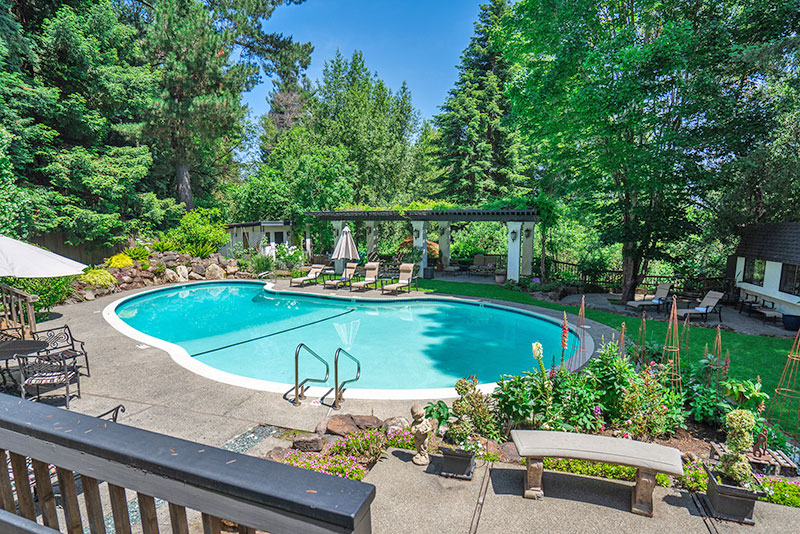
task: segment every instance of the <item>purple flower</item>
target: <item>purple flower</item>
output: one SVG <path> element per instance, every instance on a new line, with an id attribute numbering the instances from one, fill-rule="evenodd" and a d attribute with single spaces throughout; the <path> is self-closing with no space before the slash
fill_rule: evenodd
<path id="1" fill-rule="evenodd" d="M 595 417 L 598 418 L 601 416 L 602 412 L 601 407 L 598 405 L 596 405 L 593 409 L 592 411 Z"/>

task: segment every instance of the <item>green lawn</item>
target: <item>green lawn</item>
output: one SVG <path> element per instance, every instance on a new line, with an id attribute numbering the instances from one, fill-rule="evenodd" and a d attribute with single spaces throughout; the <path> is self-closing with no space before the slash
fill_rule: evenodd
<path id="1" fill-rule="evenodd" d="M 772 396 L 782 372 L 792 345 L 792 339 L 756 336 L 723 331 L 722 336 L 723 355 L 726 350 L 730 350 L 730 376 L 742 379 L 754 379 L 759 375 L 763 383 L 763 390 Z M 533 305 L 556 310 L 565 310 L 569 313 L 578 313 L 578 306 L 569 306 L 536 300 L 526 293 L 506 289 L 499 285 L 426 280 L 419 280 L 420 288 L 428 292 L 444 294 L 488 298 Z M 628 339 L 636 342 L 641 319 L 635 317 L 625 316 L 603 311 L 586 309 L 586 317 L 619 330 L 624 321 L 627 325 Z M 690 332 L 690 355 L 682 354 L 682 362 L 696 361 L 702 357 L 705 345 L 713 346 L 716 330 L 692 325 Z M 647 340 L 662 343 L 666 340 L 666 321 L 647 320 Z"/>

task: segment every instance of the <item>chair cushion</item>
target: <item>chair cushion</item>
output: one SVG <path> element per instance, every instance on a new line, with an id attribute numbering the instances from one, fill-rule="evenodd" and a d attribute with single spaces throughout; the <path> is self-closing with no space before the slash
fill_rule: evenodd
<path id="1" fill-rule="evenodd" d="M 43 385 L 62 384 L 72 380 L 76 375 L 75 371 L 70 371 L 67 373 L 58 371 L 54 372 L 38 373 L 29 377 L 24 381 L 24 385 Z"/>

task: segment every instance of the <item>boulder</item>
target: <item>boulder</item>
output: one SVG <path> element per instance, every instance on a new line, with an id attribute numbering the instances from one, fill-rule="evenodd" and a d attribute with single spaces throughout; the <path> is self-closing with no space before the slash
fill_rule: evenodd
<path id="1" fill-rule="evenodd" d="M 172 253 L 167 253 L 161 258 L 163 262 L 176 262 L 178 258 L 178 256 Z"/>
<path id="2" fill-rule="evenodd" d="M 335 434 L 343 437 L 349 433 L 356 432 L 358 428 L 351 415 L 334 415 L 329 419 L 326 431 L 331 434 Z"/>
<path id="3" fill-rule="evenodd" d="M 352 418 L 356 425 L 360 429 L 374 429 L 379 428 L 383 426 L 383 421 L 375 416 L 369 415 L 353 415 Z"/>
<path id="4" fill-rule="evenodd" d="M 295 437 L 292 444 L 292 448 L 307 452 L 321 452 L 324 446 L 324 441 L 322 435 L 315 433 L 310 434 L 302 434 Z"/>
<path id="5" fill-rule="evenodd" d="M 204 280 L 205 278 L 201 275 L 193 271 L 189 273 L 189 280 Z"/>
<path id="6" fill-rule="evenodd" d="M 239 270 L 238 266 L 230 264 L 226 266 L 225 271 L 227 275 L 232 275 L 236 274 Z"/>
<path id="7" fill-rule="evenodd" d="M 192 271 L 202 276 L 205 275 L 206 267 L 200 262 L 196 262 L 191 264 Z"/>
<path id="8" fill-rule="evenodd" d="M 121 282 L 125 284 L 128 284 L 132 282 L 134 280 L 130 276 L 124 275 L 121 278 Z"/>
<path id="9" fill-rule="evenodd" d="M 383 426 L 387 431 L 394 430 L 400 430 L 405 429 L 410 427 L 410 422 L 404 417 L 401 416 L 397 417 L 392 417 L 387 419 L 383 421 Z"/>
<path id="10" fill-rule="evenodd" d="M 143 280 L 143 284 L 146 288 L 147 287 L 154 285 L 154 281 L 153 279 L 145 278 Z"/>
<path id="11" fill-rule="evenodd" d="M 226 271 L 218 265 L 213 263 L 208 266 L 205 272 L 206 280 L 223 280 L 226 276 Z"/>
<path id="12" fill-rule="evenodd" d="M 180 281 L 180 277 L 175 270 L 167 268 L 164 273 L 164 279 L 166 283 L 176 283 Z"/>
<path id="13" fill-rule="evenodd" d="M 150 279 L 152 280 L 155 276 L 155 275 L 152 271 L 148 270 L 143 270 L 145 271 L 140 271 L 140 276 L 144 279 Z"/>
<path id="14" fill-rule="evenodd" d="M 289 449 L 282 447 L 275 447 L 266 454 L 266 459 L 278 462 L 280 462 L 283 458 L 289 451 Z"/>
<path id="15" fill-rule="evenodd" d="M 325 434 L 327 429 L 327 425 L 329 420 L 329 417 L 324 417 L 317 425 L 315 429 L 315 432 L 319 434 Z"/>
<path id="16" fill-rule="evenodd" d="M 84 299 L 88 301 L 92 301 L 95 300 L 96 296 L 96 292 L 94 290 L 88 289 L 83 291 L 83 295 Z"/>
<path id="17" fill-rule="evenodd" d="M 183 282 L 188 281 L 189 277 L 189 271 L 185 265 L 179 265 L 174 269 L 179 278 L 178 281 Z"/>

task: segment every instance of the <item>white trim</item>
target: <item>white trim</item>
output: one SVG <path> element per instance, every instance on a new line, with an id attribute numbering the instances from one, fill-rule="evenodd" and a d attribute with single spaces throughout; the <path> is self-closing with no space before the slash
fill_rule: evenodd
<path id="1" fill-rule="evenodd" d="M 127 301 L 149 293 L 190 286 L 220 283 L 262 284 L 256 280 L 221 280 L 212 282 L 204 281 L 159 287 L 121 298 L 107 305 L 102 312 L 104 319 L 117 331 L 135 340 L 149 345 L 167 352 L 176 363 L 188 370 L 211 380 L 235 386 L 256 390 L 284 394 L 294 389 L 293 384 L 282 383 L 246 377 L 217 369 L 192 358 L 186 350 L 178 345 L 146 334 L 128 325 L 116 313 L 116 308 Z M 346 388 L 347 398 L 363 400 L 412 400 L 454 398 L 459 396 L 453 388 L 397 389 L 370 389 L 354 388 Z M 480 304 L 528 315 L 549 322 L 558 324 L 555 319 L 531 311 L 500 305 L 480 299 Z M 296 293 L 319 298 L 341 300 L 355 300 L 373 302 L 397 302 L 392 300 L 330 295 L 320 295 L 309 293 Z M 332 393 L 333 388 L 312 386 L 306 389 L 307 396 L 321 398 Z M 437 295 L 425 299 L 456 302 L 475 305 L 475 301 Z M 585 354 L 591 356 L 594 351 L 594 342 L 592 336 L 587 333 L 585 337 Z M 491 394 L 497 386 L 496 382 L 478 385 L 478 389 L 485 394 Z M 296 292 L 275 290 L 271 281 L 263 285 L 264 290 L 280 294 L 294 293 Z M 576 325 L 569 323 L 568 325 L 573 334 L 578 335 Z"/>

